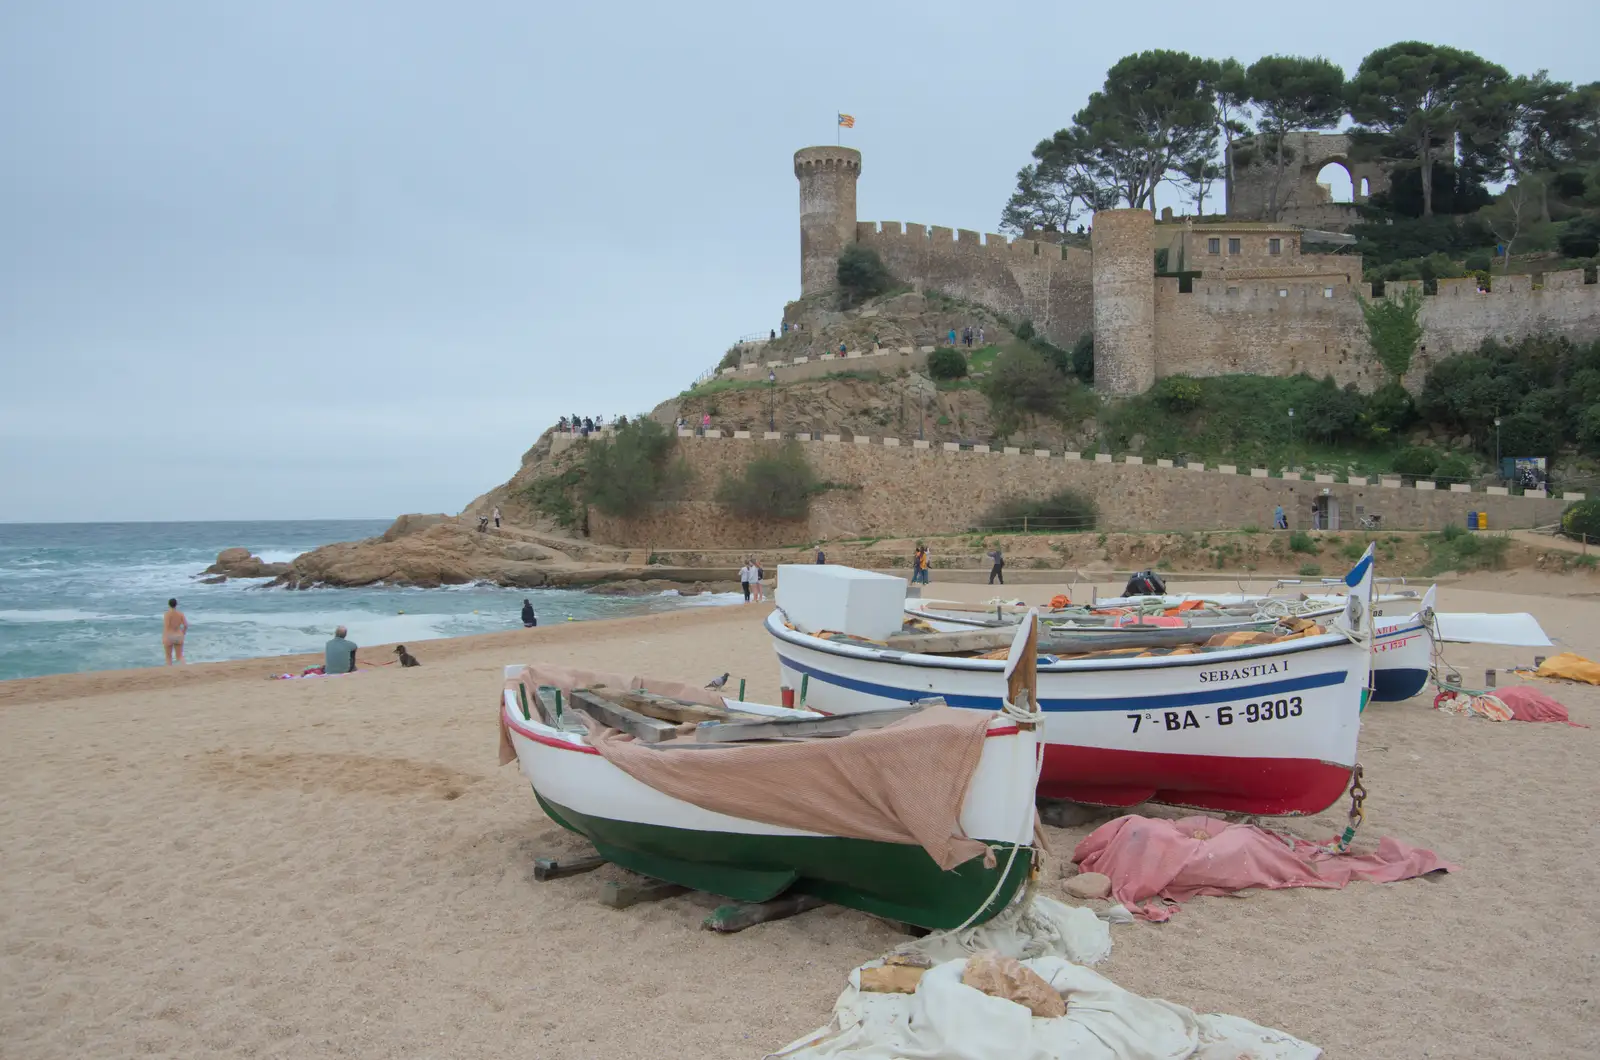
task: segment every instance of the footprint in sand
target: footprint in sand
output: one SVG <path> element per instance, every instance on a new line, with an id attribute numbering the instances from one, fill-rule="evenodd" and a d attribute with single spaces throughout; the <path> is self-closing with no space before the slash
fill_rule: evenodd
<path id="1" fill-rule="evenodd" d="M 294 752 L 267 754 L 217 752 L 207 755 L 202 768 L 226 790 L 238 791 L 296 789 L 306 792 L 332 791 L 340 794 L 394 796 L 425 795 L 453 801 L 482 778 L 429 762 L 349 754 Z"/>

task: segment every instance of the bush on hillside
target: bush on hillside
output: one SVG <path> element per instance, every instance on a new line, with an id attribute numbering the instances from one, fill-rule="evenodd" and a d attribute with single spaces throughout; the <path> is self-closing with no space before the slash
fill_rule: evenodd
<path id="1" fill-rule="evenodd" d="M 1204 395 L 1203 389 L 1198 381 L 1188 376 L 1176 375 L 1166 377 L 1158 381 L 1152 392 L 1154 401 L 1169 412 L 1183 414 L 1199 408 Z"/>
<path id="2" fill-rule="evenodd" d="M 1071 373 L 1087 385 L 1092 385 L 1094 380 L 1094 340 L 1092 332 L 1084 332 L 1076 341 L 1071 352 Z"/>
<path id="3" fill-rule="evenodd" d="M 1600 542 L 1600 499 L 1590 499 L 1573 503 L 1566 508 L 1561 517 L 1562 531 L 1566 536 Z"/>
<path id="4" fill-rule="evenodd" d="M 1466 256 L 1464 263 L 1467 270 L 1472 273 L 1487 272 L 1493 268 L 1493 260 L 1490 253 L 1479 251 Z"/>
<path id="5" fill-rule="evenodd" d="M 1500 432 L 1500 451 L 1504 456 L 1525 457 L 1554 457 L 1561 443 L 1563 432 L 1562 424 L 1538 413 L 1519 411 L 1509 416 L 1503 417 Z"/>
<path id="6" fill-rule="evenodd" d="M 998 355 L 984 383 L 983 391 L 1003 418 L 1023 413 L 1053 415 L 1059 412 L 1068 390 L 1067 379 L 1044 359 L 1036 349 L 1025 346 L 1008 349 Z"/>
<path id="7" fill-rule="evenodd" d="M 1600 218 L 1593 215 L 1585 215 L 1570 221 L 1558 237 L 1558 248 L 1564 256 L 1579 258 L 1588 258 L 1600 254 Z"/>
<path id="8" fill-rule="evenodd" d="M 1098 518 L 1097 507 L 1091 499 L 1068 488 L 1043 499 L 1015 498 L 1002 501 L 984 512 L 974 530 L 1075 532 L 1094 529 Z"/>
<path id="9" fill-rule="evenodd" d="M 966 357 L 957 349 L 950 347 L 941 347 L 936 349 L 928 356 L 927 365 L 929 375 L 935 380 L 953 380 L 963 378 L 968 374 L 968 363 Z"/>
<path id="10" fill-rule="evenodd" d="M 648 419 L 638 419 L 618 428 L 613 439 L 590 439 L 585 457 L 582 493 L 584 501 L 608 515 L 630 519 L 643 514 L 651 504 L 679 500 L 690 476 L 684 460 L 671 460 L 678 439 L 660 424 Z"/>
<path id="11" fill-rule="evenodd" d="M 1427 478 L 1433 474 L 1440 461 L 1440 454 L 1434 449 L 1423 446 L 1413 446 L 1402 450 L 1394 456 L 1392 468 L 1395 473 L 1411 478 Z"/>
<path id="12" fill-rule="evenodd" d="M 1029 341 L 1036 337 L 1036 329 L 1031 319 L 1023 319 L 1015 330 L 1015 337 L 1021 341 Z"/>
<path id="13" fill-rule="evenodd" d="M 1471 476 L 1472 471 L 1470 463 L 1460 455 L 1451 454 L 1440 460 L 1432 470 L 1431 477 L 1437 481 L 1452 483 L 1466 482 Z"/>
<path id="14" fill-rule="evenodd" d="M 887 292 L 894 286 L 894 279 L 875 250 L 858 243 L 851 243 L 839 256 L 836 272 L 836 279 L 846 302 L 850 304 L 857 304 Z"/>
<path id="15" fill-rule="evenodd" d="M 1366 434 L 1375 439 L 1403 432 L 1413 423 L 1416 417 L 1415 403 L 1407 390 L 1399 382 L 1390 381 L 1380 387 L 1367 397 L 1362 418 Z"/>
<path id="16" fill-rule="evenodd" d="M 776 450 L 755 458 L 748 463 L 740 476 L 725 476 L 718 488 L 716 499 L 743 517 L 788 520 L 804 519 L 809 511 L 810 498 L 820 490 L 815 474 L 798 443 L 791 442 Z"/>
<path id="17" fill-rule="evenodd" d="M 1303 531 L 1297 530 L 1291 532 L 1289 539 L 1289 551 L 1296 553 L 1314 555 L 1318 553 L 1319 549 L 1315 539 Z"/>

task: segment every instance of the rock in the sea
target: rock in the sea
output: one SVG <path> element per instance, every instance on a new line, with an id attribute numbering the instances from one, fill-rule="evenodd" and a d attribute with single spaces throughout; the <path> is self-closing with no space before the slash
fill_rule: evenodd
<path id="1" fill-rule="evenodd" d="M 1111 881 L 1107 875 L 1094 872 L 1081 873 L 1066 880 L 1065 887 L 1068 893 L 1080 899 L 1105 899 L 1111 894 Z"/>
<path id="2" fill-rule="evenodd" d="M 228 548 L 219 553 L 216 562 L 201 573 L 211 576 L 218 576 L 216 581 L 208 579 L 207 584 L 213 584 L 228 578 L 253 578 L 279 577 L 289 572 L 291 565 L 287 563 L 267 563 L 243 548 Z"/>
<path id="3" fill-rule="evenodd" d="M 586 591 L 597 595 L 631 596 L 643 595 L 659 591 L 659 587 L 634 578 L 591 585 Z"/>

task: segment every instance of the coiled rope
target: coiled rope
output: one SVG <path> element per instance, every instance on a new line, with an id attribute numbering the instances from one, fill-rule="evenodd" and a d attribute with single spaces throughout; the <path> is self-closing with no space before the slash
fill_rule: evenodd
<path id="1" fill-rule="evenodd" d="M 1025 693 L 1022 702 L 1018 704 L 1003 698 L 1000 713 L 1004 718 L 1021 726 L 1026 725 L 1033 726 L 1038 734 L 1035 750 L 1034 780 L 1029 790 L 1036 790 L 1041 772 L 1045 743 L 1041 727 L 1046 716 L 1043 710 L 1028 702 Z M 1014 866 L 1017 855 L 1023 844 L 1014 840 L 1011 849 L 993 890 L 974 910 L 964 922 L 949 932 L 953 935 L 958 935 L 972 927 L 984 911 L 988 909 L 1002 891 Z M 1030 904 L 1036 887 L 1035 882 L 1031 878 L 1019 897 Z"/>

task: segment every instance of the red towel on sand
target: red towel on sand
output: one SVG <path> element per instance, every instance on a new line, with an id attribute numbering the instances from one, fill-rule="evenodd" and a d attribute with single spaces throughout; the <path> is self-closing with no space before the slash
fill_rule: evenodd
<path id="1" fill-rule="evenodd" d="M 1342 888 L 1351 881 L 1393 882 L 1440 870 L 1455 870 L 1431 851 L 1412 847 L 1388 836 L 1381 839 L 1375 853 L 1361 855 L 1332 853 L 1305 842 L 1281 836 L 1257 827 L 1203 816 L 1193 816 L 1174 821 L 1129 815 L 1108 822 L 1080 841 L 1072 856 L 1083 872 L 1100 872 L 1111 878 L 1113 896 L 1137 915 L 1150 921 L 1166 921 L 1173 911 L 1163 904 L 1140 905 L 1155 896 L 1177 904 L 1198 895 L 1225 895 L 1250 887 L 1273 889 L 1296 887 Z"/>

